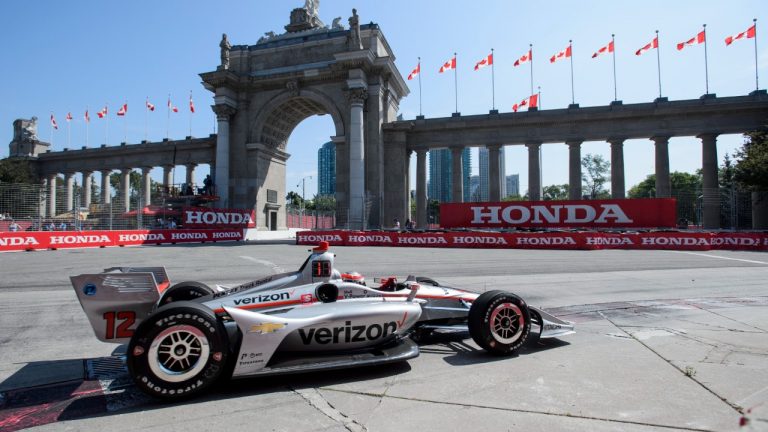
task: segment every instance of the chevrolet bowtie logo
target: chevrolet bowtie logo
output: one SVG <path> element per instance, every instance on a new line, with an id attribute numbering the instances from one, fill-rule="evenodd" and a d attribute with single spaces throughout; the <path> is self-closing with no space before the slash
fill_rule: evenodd
<path id="1" fill-rule="evenodd" d="M 266 334 L 274 332 L 285 327 L 285 324 L 279 323 L 262 323 L 256 324 L 251 326 L 249 333 L 255 333 Z"/>

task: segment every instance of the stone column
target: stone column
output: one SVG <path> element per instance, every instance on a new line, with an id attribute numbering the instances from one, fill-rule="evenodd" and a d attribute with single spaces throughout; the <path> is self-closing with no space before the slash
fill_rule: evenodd
<path id="1" fill-rule="evenodd" d="M 104 204 L 111 204 L 111 189 L 110 178 L 111 170 L 101 170 L 101 203 Z"/>
<path id="2" fill-rule="evenodd" d="M 170 193 L 171 189 L 173 185 L 173 173 L 174 165 L 163 165 L 163 187 L 166 192 Z"/>
<path id="3" fill-rule="evenodd" d="M 38 215 L 41 219 L 47 217 L 47 207 L 46 203 L 48 187 L 48 179 L 43 177 L 41 184 L 41 189 L 38 194 L 39 199 L 38 206 Z"/>
<path id="4" fill-rule="evenodd" d="M 65 173 L 65 210 L 68 212 L 72 212 L 74 205 L 74 173 Z"/>
<path id="5" fill-rule="evenodd" d="M 216 154 L 215 167 L 214 188 L 215 194 L 219 196 L 218 207 L 223 208 L 229 207 L 229 179 L 230 175 L 229 170 L 230 143 L 229 128 L 230 118 L 236 113 L 236 109 L 230 105 L 220 104 L 212 107 L 217 117 L 217 131 Z"/>
<path id="6" fill-rule="evenodd" d="M 703 225 L 705 229 L 716 229 L 720 228 L 720 200 L 718 178 L 717 139 L 717 134 L 702 134 L 697 137 L 701 139 L 702 145 L 702 169 L 703 203 Z"/>
<path id="7" fill-rule="evenodd" d="M 142 167 L 142 194 L 143 192 L 142 205 L 145 206 L 149 206 L 151 203 L 151 179 L 150 174 L 153 167 Z"/>
<path id="8" fill-rule="evenodd" d="M 625 187 L 624 164 L 623 147 L 624 139 L 618 138 L 608 140 L 611 147 L 611 193 L 613 199 L 625 199 Z"/>
<path id="9" fill-rule="evenodd" d="M 197 165 L 193 163 L 189 163 L 185 165 L 186 169 L 186 184 L 189 186 L 194 188 L 195 180 L 195 169 Z"/>
<path id="10" fill-rule="evenodd" d="M 92 201 L 92 190 L 93 172 L 89 171 L 82 172 L 82 189 L 83 191 L 82 206 L 89 209 Z"/>
<path id="11" fill-rule="evenodd" d="M 427 149 L 420 149 L 416 151 L 417 155 L 416 189 L 416 228 L 423 229 L 428 226 L 428 215 L 427 186 Z"/>
<path id="12" fill-rule="evenodd" d="M 56 192 L 57 174 L 50 174 L 48 178 L 48 186 L 49 190 L 48 195 L 48 203 L 49 207 L 48 214 L 49 217 L 53 217 L 57 215 L 56 204 Z"/>
<path id="13" fill-rule="evenodd" d="M 121 172 L 121 194 L 123 201 L 123 207 L 125 212 L 130 211 L 130 178 L 131 168 L 124 168 Z"/>
<path id="14" fill-rule="evenodd" d="M 496 145 L 494 146 L 487 146 L 488 152 L 488 160 L 489 166 L 488 170 L 489 182 L 488 188 L 489 194 L 489 201 L 493 202 L 497 202 L 501 201 L 501 184 L 503 176 L 500 172 L 501 170 L 501 163 L 500 154 L 501 146 Z"/>
<path id="15" fill-rule="evenodd" d="M 349 138 L 349 162 L 350 184 L 349 189 L 350 193 L 349 202 L 349 223 L 351 229 L 365 229 L 365 175 L 364 132 L 364 115 L 363 111 L 364 103 L 368 96 L 366 88 L 351 88 L 348 93 L 351 112 Z"/>
<path id="16" fill-rule="evenodd" d="M 582 141 L 570 141 L 565 143 L 569 146 L 569 200 L 582 200 L 582 184 L 581 147 Z"/>
<path id="17" fill-rule="evenodd" d="M 655 154 L 656 188 L 656 198 L 667 198 L 671 196 L 671 186 L 669 166 L 669 156 L 668 147 L 669 137 L 654 137 L 650 138 L 655 142 Z"/>
<path id="18" fill-rule="evenodd" d="M 541 174 L 540 157 L 541 143 L 539 142 L 526 143 L 528 150 L 528 179 L 529 199 L 532 201 L 537 201 L 541 200 Z"/>
<path id="19" fill-rule="evenodd" d="M 463 155 L 464 147 L 451 147 L 452 171 L 452 192 L 451 201 L 454 202 L 459 203 L 463 202 L 463 181 L 464 177 L 463 172 Z"/>

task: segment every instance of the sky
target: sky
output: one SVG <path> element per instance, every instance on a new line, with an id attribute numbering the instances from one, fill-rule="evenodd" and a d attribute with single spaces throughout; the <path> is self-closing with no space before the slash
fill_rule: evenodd
<path id="1" fill-rule="evenodd" d="M 345 25 L 353 7 L 357 8 L 361 23 L 377 22 L 393 50 L 400 73 L 406 77 L 421 56 L 423 114 L 428 118 L 450 116 L 454 109 L 454 81 L 452 73 L 438 74 L 439 67 L 457 52 L 458 111 L 466 115 L 488 113 L 492 101 L 490 68 L 473 71 L 473 65 L 495 49 L 495 107 L 503 113 L 530 94 L 530 67 L 512 65 L 533 44 L 533 84 L 541 90 L 541 109 L 566 108 L 571 101 L 570 65 L 566 60 L 550 64 L 548 59 L 573 41 L 575 100 L 582 106 L 605 106 L 613 100 L 613 72 L 610 54 L 591 59 L 592 53 L 609 42 L 615 32 L 618 98 L 626 104 L 650 102 L 658 96 L 657 60 L 654 50 L 637 57 L 634 51 L 651 41 L 659 29 L 662 95 L 670 100 L 695 99 L 705 93 L 703 44 L 677 51 L 674 45 L 692 38 L 707 24 L 709 91 L 720 96 L 746 95 L 755 89 L 755 41 L 741 40 L 726 48 L 723 38 L 746 30 L 758 18 L 758 67 L 762 89 L 768 82 L 768 40 L 761 25 L 768 22 L 768 9 L 764 0 L 525 1 L 509 0 L 445 1 L 427 0 L 322 0 L 318 14 L 327 24 L 340 15 Z M 0 46 L 4 55 L 0 91 L 0 158 L 7 157 L 14 119 L 38 116 L 40 140 L 53 141 L 53 150 L 90 146 L 166 138 L 203 137 L 215 131 L 211 94 L 203 88 L 198 74 L 214 70 L 218 64 L 221 33 L 227 33 L 232 45 L 253 44 L 266 32 L 282 33 L 292 8 L 303 6 L 303 0 L 178 0 L 117 2 L 84 0 L 73 2 L 29 0 L 5 2 L 0 20 Z M 308 118 L 296 128 L 289 139 L 286 190 L 301 193 L 304 178 L 308 199 L 317 192 L 317 149 L 335 133 L 328 115 Z M 632 140 L 625 143 L 626 188 L 636 184 L 654 171 L 654 149 L 650 140 Z M 701 145 L 695 137 L 670 139 L 670 170 L 692 172 L 701 167 Z M 565 144 L 545 144 L 542 151 L 544 185 L 568 183 L 568 150 Z M 506 174 L 520 174 L 522 192 L 527 189 L 527 152 L 524 146 L 506 147 Z M 419 82 L 409 81 L 410 95 L 401 101 L 400 113 L 407 120 L 419 114 Z M 726 135 L 718 139 L 718 157 L 731 153 L 744 141 L 740 135 Z M 603 142 L 585 142 L 581 154 L 593 153 L 610 159 L 610 146 Z M 107 104 L 109 108 L 109 125 L 94 114 Z M 82 113 L 89 108 L 92 117 L 87 133 Z M 124 102 L 130 107 L 122 119 L 114 115 Z M 155 112 L 145 114 L 145 98 L 158 107 Z M 52 134 L 49 115 L 54 114 L 60 128 Z M 166 107 L 168 97 L 180 112 L 168 114 Z M 204 165 L 197 170 L 198 183 L 209 171 Z M 190 93 L 196 108 L 195 115 L 188 112 Z M 477 174 L 477 149 L 473 151 L 473 174 Z M 161 169 L 156 167 L 151 175 L 160 181 Z M 75 119 L 68 125 L 64 118 L 69 111 Z M 183 167 L 176 181 L 183 182 Z M 415 156 L 411 171 L 415 176 Z"/>

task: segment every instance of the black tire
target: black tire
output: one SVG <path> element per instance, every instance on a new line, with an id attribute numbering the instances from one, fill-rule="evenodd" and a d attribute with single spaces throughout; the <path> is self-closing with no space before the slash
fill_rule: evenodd
<path id="1" fill-rule="evenodd" d="M 214 293 L 213 289 L 202 283 L 194 281 L 185 281 L 173 285 L 164 292 L 158 304 L 161 306 L 174 302 L 181 301 L 191 301 Z"/>
<path id="2" fill-rule="evenodd" d="M 530 313 L 526 304 L 519 296 L 503 291 L 490 291 L 482 294 L 473 302 L 468 315 L 468 327 L 471 337 L 480 347 L 489 352 L 498 355 L 508 355 L 512 354 L 525 343 L 530 331 L 531 325 Z"/>
<path id="3" fill-rule="evenodd" d="M 129 373 L 137 387 L 149 395 L 165 400 L 180 400 L 200 394 L 217 381 L 225 372 L 229 353 L 227 333 L 223 325 L 209 308 L 193 302 L 175 302 L 159 309 L 139 325 L 129 344 L 127 354 L 127 364 Z"/>

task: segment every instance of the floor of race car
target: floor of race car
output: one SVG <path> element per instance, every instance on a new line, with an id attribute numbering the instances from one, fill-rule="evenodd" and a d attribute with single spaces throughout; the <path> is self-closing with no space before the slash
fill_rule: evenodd
<path id="1" fill-rule="evenodd" d="M 421 342 L 421 357 L 402 363 L 355 369 L 231 381 L 207 395 L 184 403 L 164 404 L 151 400 L 131 385 L 115 347 L 96 341 L 70 287 L 53 275 L 25 276 L 23 265 L 34 267 L 54 255 L 66 273 L 92 271 L 94 264 L 138 264 L 165 259 L 172 277 L 183 278 L 184 267 L 174 268 L 170 252 L 187 252 L 186 265 L 197 265 L 196 259 L 214 259 L 200 248 L 127 248 L 104 258 L 99 250 L 76 254 L 63 251 L 14 255 L 13 272 L 0 283 L 0 430 L 37 429 L 177 430 L 258 426 L 260 430 L 332 431 L 447 430 L 573 430 L 610 431 L 685 430 L 704 431 L 737 430 L 744 416 L 757 431 L 768 427 L 768 294 L 764 289 L 768 274 L 768 254 L 743 253 L 683 254 L 655 251 L 582 251 L 563 253 L 548 251 L 472 251 L 474 270 L 451 271 L 453 255 L 426 248 L 393 256 L 392 269 L 408 266 L 398 260 L 423 260 L 427 267 L 446 266 L 439 272 L 424 273 L 451 284 L 481 291 L 506 284 L 533 304 L 577 324 L 575 335 L 525 345 L 514 358 L 489 357 L 462 334 L 437 335 Z M 252 245 L 239 247 L 236 252 L 257 276 L 299 261 L 306 248 L 280 245 Z M 371 272 L 365 261 L 380 257 L 380 249 L 355 248 L 354 255 L 339 247 L 337 262 L 352 262 L 352 268 Z M 222 269 L 205 268 L 202 281 L 213 282 Z M 266 262 L 254 267 L 254 258 Z M 655 263 L 664 269 L 648 269 Z M 592 272 L 584 267 L 594 262 Z"/>

